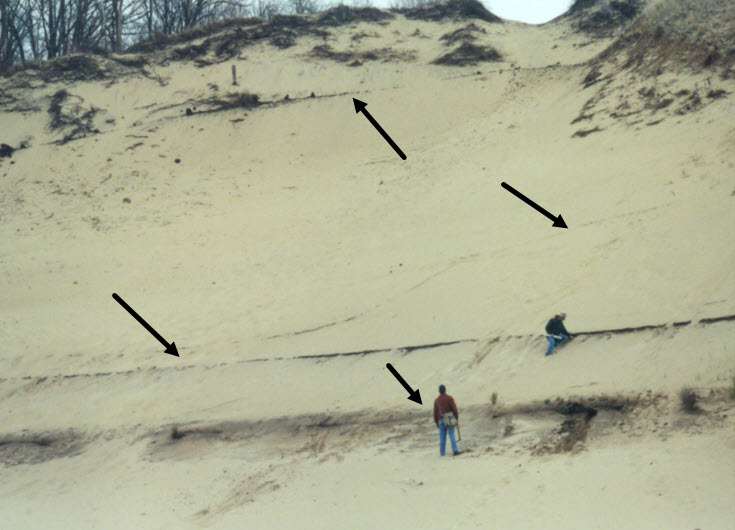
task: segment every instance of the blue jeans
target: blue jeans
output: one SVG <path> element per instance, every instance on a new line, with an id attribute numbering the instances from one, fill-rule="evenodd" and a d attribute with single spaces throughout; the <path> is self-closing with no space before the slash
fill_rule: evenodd
<path id="1" fill-rule="evenodd" d="M 562 343 L 569 338 L 567 336 L 563 334 L 559 335 L 560 339 L 556 339 L 550 335 L 545 336 L 549 342 L 549 346 L 546 352 L 547 356 L 551 354 L 554 347 Z"/>
<path id="2" fill-rule="evenodd" d="M 452 450 L 454 452 L 458 452 L 457 446 L 454 433 L 454 428 L 452 427 L 447 429 L 444 426 L 443 418 L 438 421 L 440 444 L 440 455 L 444 456 L 446 448 L 446 436 L 448 432 L 451 444 Z"/>

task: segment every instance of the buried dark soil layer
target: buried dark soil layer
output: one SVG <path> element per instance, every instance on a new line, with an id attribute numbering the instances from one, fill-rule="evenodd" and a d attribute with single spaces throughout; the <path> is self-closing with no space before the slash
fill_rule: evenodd
<path id="1" fill-rule="evenodd" d="M 326 457 L 343 454 L 358 446 L 375 445 L 381 451 L 393 451 L 397 442 L 418 451 L 428 450 L 435 444 L 436 432 L 429 406 L 384 410 L 371 409 L 348 413 L 325 413 L 278 417 L 255 420 L 208 422 L 192 421 L 185 424 L 161 426 L 153 431 L 144 428 L 92 433 L 83 433 L 75 429 L 0 435 L 0 463 L 5 465 L 40 464 L 54 459 L 79 455 L 93 442 L 133 436 L 133 442 L 145 442 L 143 458 L 148 461 L 200 457 L 223 446 L 249 450 L 261 455 L 296 455 L 306 452 L 313 455 L 315 448 Z M 632 395 L 603 395 L 549 399 L 507 406 L 475 405 L 460 408 L 460 427 L 466 450 L 476 458 L 489 453 L 524 452 L 533 455 L 575 453 L 584 449 L 590 435 L 597 441 L 610 434 L 659 436 L 663 439 L 676 429 L 699 433 L 731 424 L 735 405 L 730 388 L 689 390 L 697 393 L 697 414 L 688 412 L 679 401 L 681 396 L 649 392 Z"/>
<path id="2" fill-rule="evenodd" d="M 460 409 L 460 429 L 466 440 L 465 448 L 473 453 L 485 446 L 494 454 L 522 449 L 533 455 L 577 452 L 583 448 L 590 431 L 598 438 L 613 432 L 642 434 L 658 432 L 659 424 L 669 425 L 668 429 L 676 429 L 673 417 L 685 413 L 678 410 L 677 397 L 648 391 L 637 395 L 600 395 L 588 397 L 559 398 L 508 406 L 474 405 Z M 417 450 L 423 450 L 435 443 L 435 431 L 430 409 L 370 411 L 349 413 L 328 413 L 280 417 L 254 421 L 205 423 L 193 422 L 185 426 L 163 427 L 154 434 L 149 444 L 149 457 L 154 460 L 178 457 L 181 444 L 196 451 L 211 450 L 215 443 L 247 445 L 257 441 L 268 451 L 284 454 L 294 453 L 317 437 L 324 453 L 346 452 L 356 445 L 373 444 L 380 446 L 401 442 Z M 735 407 L 720 391 L 709 403 L 710 412 L 689 417 L 703 426 L 720 426 L 719 411 Z M 514 421 L 524 425 L 524 429 L 514 433 Z"/>
<path id="3" fill-rule="evenodd" d="M 29 464 L 39 464 L 57 458 L 76 455 L 82 453 L 89 441 L 80 434 L 73 430 L 58 432 L 26 433 L 19 435 L 0 435 L 0 462 L 6 465 Z"/>

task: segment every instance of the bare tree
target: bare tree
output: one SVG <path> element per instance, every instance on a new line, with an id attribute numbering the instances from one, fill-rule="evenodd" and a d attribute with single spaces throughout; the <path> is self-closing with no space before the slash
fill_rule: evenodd
<path id="1" fill-rule="evenodd" d="M 5 71 L 14 63 L 16 50 L 16 46 L 13 34 L 13 28 L 16 23 L 16 18 L 9 4 L 8 0 L 0 0 L 0 72 Z"/>
<path id="2" fill-rule="evenodd" d="M 69 42 L 65 44 L 65 50 L 72 51 L 90 51 L 104 48 L 103 36 L 104 14 L 97 10 L 93 0 L 73 0 L 70 5 L 70 24 L 68 38 Z"/>
<path id="3" fill-rule="evenodd" d="M 142 39 L 149 39 L 158 34 L 171 34 L 221 19 L 244 15 L 268 18 L 285 11 L 300 13 L 315 12 L 318 0 L 0 0 L 0 72 L 5 71 L 15 63 L 25 61 L 27 56 L 37 59 L 52 59 L 71 52 L 106 51 L 121 52 L 128 46 Z"/>
<path id="4" fill-rule="evenodd" d="M 318 12 L 321 8 L 317 0 L 287 0 L 287 5 L 290 11 L 296 14 L 300 14 L 313 13 Z"/>
<path id="5" fill-rule="evenodd" d="M 254 0 L 251 7 L 250 12 L 253 16 L 264 19 L 269 19 L 276 15 L 285 11 L 285 5 L 283 0 Z"/>

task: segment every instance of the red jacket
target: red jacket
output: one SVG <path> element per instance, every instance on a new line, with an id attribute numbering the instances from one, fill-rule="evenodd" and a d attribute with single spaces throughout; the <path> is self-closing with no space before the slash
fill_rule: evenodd
<path id="1" fill-rule="evenodd" d="M 444 413 L 452 411 L 457 419 L 459 415 L 456 404 L 452 396 L 445 393 L 446 394 L 441 394 L 435 399 L 434 404 L 434 418 L 436 425 Z"/>

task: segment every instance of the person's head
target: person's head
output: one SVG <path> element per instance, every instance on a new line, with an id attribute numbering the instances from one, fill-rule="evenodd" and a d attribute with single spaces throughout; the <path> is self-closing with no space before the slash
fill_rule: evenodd
<path id="1" fill-rule="evenodd" d="M 558 318 L 563 321 L 566 317 L 566 313 L 564 313 L 562 312 L 557 315 Z"/>
<path id="2" fill-rule="evenodd" d="M 446 392 L 446 388 L 444 384 L 442 384 L 439 386 L 439 390 L 440 394 L 445 394 Z"/>

